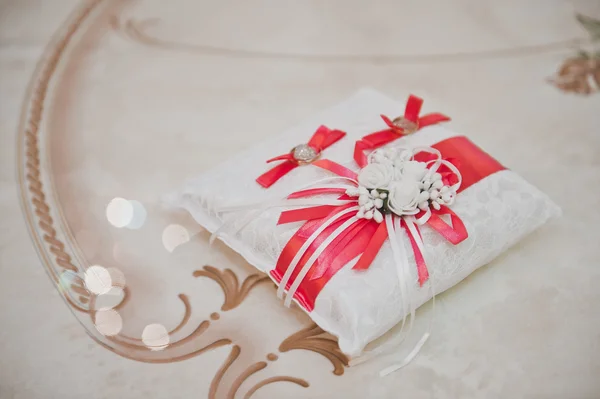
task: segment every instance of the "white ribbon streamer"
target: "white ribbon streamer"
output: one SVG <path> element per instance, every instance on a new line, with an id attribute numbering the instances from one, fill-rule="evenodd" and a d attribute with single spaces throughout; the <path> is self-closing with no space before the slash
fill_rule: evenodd
<path id="1" fill-rule="evenodd" d="M 284 306 L 289 307 L 299 286 L 302 282 L 314 263 L 326 248 L 342 233 L 353 224 L 359 220 L 355 215 L 341 225 L 331 234 L 324 240 L 307 261 L 299 273 L 288 291 L 284 302 Z"/>
<path id="2" fill-rule="evenodd" d="M 410 306 L 411 323 L 406 334 L 407 336 L 412 328 L 412 326 L 414 315 L 414 309 L 411 304 L 409 290 L 410 272 L 409 267 L 410 267 L 407 253 L 401 238 L 396 236 L 396 227 L 394 224 L 395 218 L 399 222 L 401 218 L 396 218 L 390 214 L 386 214 L 385 218 L 388 235 L 390 242 L 397 273 L 396 273 L 399 284 L 404 316 L 400 332 L 401 335 L 405 325 L 406 317 L 409 315 L 408 308 Z M 399 231 L 402 231 L 401 227 Z"/>
<path id="3" fill-rule="evenodd" d="M 410 273 L 410 263 L 400 234 L 395 233 L 397 228 L 400 233 L 404 230 L 401 226 L 401 218 L 387 214 L 385 219 L 388 236 L 391 245 L 401 297 L 403 318 L 401 324 L 400 331 L 390 340 L 373 349 L 365 352 L 359 357 L 351 360 L 351 365 L 354 366 L 368 361 L 389 352 L 400 345 L 411 332 L 416 315 L 416 309 L 413 302 L 410 299 L 410 288 L 413 283 Z M 411 318 L 408 330 L 404 332 L 407 317 Z"/>
<path id="4" fill-rule="evenodd" d="M 357 201 L 353 200 L 334 200 L 323 198 L 299 198 L 297 199 L 284 199 L 275 201 L 268 203 L 267 208 L 284 207 L 315 206 L 313 205 L 330 205 L 337 206 L 346 204 Z M 260 202 L 228 206 L 215 209 L 219 213 L 236 212 L 249 209 L 254 209 L 261 206 L 264 208 L 265 201 L 260 201 Z"/>
<path id="5" fill-rule="evenodd" d="M 304 253 L 317 237 L 331 224 L 345 214 L 352 212 L 356 212 L 359 208 L 358 206 L 354 206 L 341 211 L 334 215 L 319 227 L 304 243 L 298 251 L 288 266 L 285 273 L 280 282 L 277 292 L 278 298 L 283 298 L 285 288 L 293 272 Z"/>
<path id="6" fill-rule="evenodd" d="M 358 358 L 352 359 L 351 364 L 353 366 L 363 363 L 383 354 L 390 352 L 393 348 L 398 347 L 406 338 L 412 330 L 414 321 L 416 318 L 416 310 L 413 303 L 410 299 L 406 299 L 407 294 L 410 298 L 410 290 L 413 284 L 409 269 L 410 263 L 408 260 L 401 237 L 395 230 L 403 231 L 400 218 L 394 218 L 396 225 L 391 229 L 388 227 L 388 236 L 391 244 L 399 282 L 403 304 L 403 312 L 404 316 L 401 327 L 395 338 L 370 351 L 366 352 Z M 407 356 L 399 362 L 389 366 L 380 371 L 380 376 L 384 377 L 404 367 L 414 360 L 431 335 L 432 327 L 435 316 L 435 291 L 433 281 L 433 277 L 429 276 L 428 282 L 432 298 L 432 313 L 427 330 L 419 340 Z M 406 233 L 413 238 L 422 255 L 425 259 L 424 244 L 414 224 L 418 221 L 412 216 L 404 216 L 403 218 L 407 226 Z M 394 223 L 391 215 L 386 215 L 386 226 L 392 225 Z M 408 330 L 403 334 L 404 327 L 407 317 L 411 318 Z M 407 312 L 407 304 L 411 313 Z"/>

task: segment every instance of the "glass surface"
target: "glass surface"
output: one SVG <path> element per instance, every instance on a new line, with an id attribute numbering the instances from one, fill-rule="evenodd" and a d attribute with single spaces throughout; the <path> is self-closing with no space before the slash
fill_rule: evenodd
<path id="1" fill-rule="evenodd" d="M 321 110 L 343 100 L 362 87 L 371 86 L 401 101 L 412 92 L 444 106 L 443 113 L 461 116 L 454 128 L 472 131 L 485 149 L 521 137 L 504 118 L 517 112 L 527 130 L 527 118 L 518 112 L 514 99 L 533 86 L 530 104 L 548 88 L 544 80 L 568 49 L 586 40 L 577 27 L 553 29 L 571 11 L 565 3 L 527 8 L 516 14 L 511 3 L 469 2 L 469 13 L 450 2 L 437 2 L 434 9 L 421 2 L 301 1 L 200 2 L 176 0 L 165 6 L 165 1 L 122 2 L 103 0 L 83 3 L 57 33 L 36 73 L 19 134 L 19 176 L 26 219 L 43 264 L 75 314 L 95 340 L 123 356 L 146 362 L 180 361 L 220 346 L 241 347 L 245 364 L 225 378 L 232 380 L 250 364 L 286 350 L 284 339 L 312 323 L 302 311 L 285 309 L 275 300 L 273 284 L 220 243 L 209 252 L 207 234 L 186 215 L 163 209 L 160 196 L 181 186 L 183 182 L 256 143 Z M 328 343 L 325 356 L 336 368 L 348 360 Z M 527 162 L 518 152 L 501 154 L 508 164 L 527 169 Z M 304 375 L 330 375 L 331 367 L 325 362 Z M 525 61 L 540 75 L 506 73 L 517 69 Z M 336 393 L 342 384 L 332 379 L 320 389 Z M 270 368 L 284 371 L 290 365 L 280 362 Z"/>

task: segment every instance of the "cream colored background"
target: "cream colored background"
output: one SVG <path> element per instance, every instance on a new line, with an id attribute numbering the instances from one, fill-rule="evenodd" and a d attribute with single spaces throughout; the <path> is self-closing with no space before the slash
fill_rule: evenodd
<path id="1" fill-rule="evenodd" d="M 91 261 L 111 257 L 114 242 L 129 249 L 124 272 L 136 296 L 123 315 L 132 322 L 124 327 L 134 336 L 146 323 L 160 321 L 171 327 L 180 319 L 179 291 L 191 294 L 195 311 L 204 316 L 221 305 L 220 291 L 211 283 L 190 278 L 191 272 L 207 264 L 249 273 L 243 261 L 220 248 L 214 258 L 207 256 L 202 234 L 173 253 L 164 253 L 159 235 L 172 216 L 158 210 L 157 197 L 222 158 L 342 100 L 362 86 L 371 86 L 400 100 L 408 91 L 424 96 L 427 106 L 454 116 L 453 128 L 475 137 L 476 141 L 555 199 L 564 209 L 564 217 L 538 233 L 440 298 L 438 324 L 433 337 L 411 366 L 383 380 L 375 375 L 386 361 L 346 370 L 343 376 L 333 376 L 329 362 L 309 351 L 286 355 L 269 367 L 269 373 L 296 375 L 311 382 L 307 390 L 284 382 L 264 388 L 253 397 L 446 398 L 600 398 L 600 255 L 598 248 L 600 217 L 600 94 L 580 98 L 561 92 L 544 82 L 574 50 L 561 46 L 544 46 L 586 36 L 572 17 L 575 10 L 600 18 L 597 1 L 493 1 L 361 2 L 357 1 L 217 2 L 141 0 L 130 4 L 109 0 L 77 39 L 55 81 L 42 132 L 50 138 L 51 173 L 67 220 Z M 78 1 L 0 1 L 0 214 L 3 228 L 0 237 L 0 398 L 203 398 L 228 351 L 225 347 L 181 363 L 158 365 L 130 361 L 105 350 L 88 338 L 50 283 L 31 244 L 17 198 L 14 145 L 25 89 L 47 42 Z M 281 311 L 269 286 L 258 286 L 247 299 L 248 305 L 228 313 L 208 331 L 216 338 L 226 335 L 242 346 L 241 370 L 278 346 L 282 339 L 307 324 L 301 313 Z M 106 204 L 115 196 L 141 200 L 149 210 L 148 223 L 137 233 L 110 230 L 103 215 Z M 116 16 L 121 22 L 159 18 L 146 32 L 162 41 L 148 44 L 110 26 Z"/>

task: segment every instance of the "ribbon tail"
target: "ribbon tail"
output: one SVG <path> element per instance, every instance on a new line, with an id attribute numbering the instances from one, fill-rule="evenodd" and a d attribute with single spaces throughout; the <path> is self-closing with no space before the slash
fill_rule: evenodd
<path id="1" fill-rule="evenodd" d="M 298 166 L 297 164 L 290 161 L 286 161 L 276 166 L 260 176 L 256 179 L 257 183 L 266 188 L 270 187 L 282 177 Z"/>
<path id="2" fill-rule="evenodd" d="M 289 257 L 293 253 L 292 260 L 286 266 L 285 272 L 279 283 L 277 294 L 278 298 L 283 298 L 284 291 L 294 271 L 307 251 L 309 247 L 326 228 L 340 218 L 352 212 L 357 212 L 359 208 L 358 206 L 347 207 L 339 207 L 339 211 L 334 210 L 329 217 L 323 220 L 318 227 L 302 244 L 299 249 L 289 248 L 292 252 L 288 253 L 288 248 L 286 247 L 278 259 L 278 263 Z"/>
<path id="3" fill-rule="evenodd" d="M 346 133 L 342 131 L 338 130 L 332 130 L 325 126 L 320 126 L 315 133 L 311 139 L 309 140 L 308 145 L 320 151 L 329 147 L 338 141 L 346 135 Z"/>
<path id="4" fill-rule="evenodd" d="M 284 307 L 290 307 L 292 301 L 299 287 L 319 256 L 329 247 L 329 245 L 341 235 L 355 223 L 359 220 L 356 216 L 352 216 L 342 224 L 325 239 L 313 253 L 300 270 L 288 291 L 284 301 Z"/>
<path id="5" fill-rule="evenodd" d="M 290 154 L 284 154 L 270 159 L 265 162 L 269 163 L 273 163 L 272 162 L 284 160 L 293 161 L 293 156 Z"/>
<path id="6" fill-rule="evenodd" d="M 415 310 L 410 299 L 410 295 L 409 291 L 410 287 L 409 283 L 410 279 L 409 262 L 404 245 L 403 244 L 400 237 L 396 235 L 396 226 L 394 226 L 394 217 L 389 214 L 385 215 L 385 221 L 388 235 L 390 242 L 394 263 L 396 267 L 396 271 L 402 304 L 402 311 L 403 317 L 401 327 L 399 334 L 403 332 L 409 312 L 408 310 L 410 306 L 411 321 L 409 331 L 410 332 L 414 319 Z"/>
<path id="7" fill-rule="evenodd" d="M 414 254 L 417 267 L 418 279 L 420 286 L 423 286 L 428 279 L 429 275 L 426 263 L 424 258 L 423 251 L 423 246 L 421 237 L 420 232 L 417 225 L 414 224 L 413 221 L 407 218 L 403 218 L 402 222 L 404 226 L 407 230 L 412 249 Z"/>
<path id="8" fill-rule="evenodd" d="M 362 168 L 366 166 L 368 162 L 368 159 L 364 152 L 366 150 L 369 148 L 368 144 L 361 140 L 357 140 L 355 144 L 354 151 L 354 159 L 358 166 Z"/>
<path id="9" fill-rule="evenodd" d="M 326 252 L 320 256 L 309 278 L 309 282 L 314 282 L 325 276 L 331 277 L 344 266 L 364 252 L 377 226 L 373 226 L 378 223 L 371 220 L 361 219 L 349 228 L 335 241 L 330 246 Z"/>
<path id="10" fill-rule="evenodd" d="M 353 267 L 353 269 L 358 270 L 365 270 L 369 268 L 388 236 L 386 225 L 386 220 L 382 221 L 378 227 L 358 261 Z"/>
<path id="11" fill-rule="evenodd" d="M 404 116 L 407 119 L 413 122 L 417 122 L 419 119 L 419 114 L 423 103 L 423 99 L 411 94 L 408 99 L 406 104 Z"/>
<path id="12" fill-rule="evenodd" d="M 321 125 L 316 131 L 310 139 L 307 144 L 318 151 L 319 151 L 324 148 L 323 145 L 325 139 L 330 131 L 330 130 L 327 126 Z"/>
<path id="13" fill-rule="evenodd" d="M 423 116 L 417 120 L 420 128 L 436 124 L 443 122 L 446 122 L 451 120 L 449 117 L 440 113 L 432 113 Z"/>
<path id="14" fill-rule="evenodd" d="M 317 195 L 328 194 L 345 194 L 348 188 L 342 187 L 323 187 L 319 188 L 314 188 L 298 191 L 291 194 L 286 198 L 293 199 L 300 198 Z"/>
<path id="15" fill-rule="evenodd" d="M 329 215 L 333 211 L 337 208 L 339 208 L 339 205 L 322 205 L 324 206 L 319 206 L 294 210 L 285 211 L 281 213 L 279 218 L 277 224 L 278 225 L 296 222 L 323 218 Z"/>
<path id="16" fill-rule="evenodd" d="M 329 171 L 339 176 L 348 178 L 354 181 L 356 181 L 358 177 L 357 173 L 335 162 L 326 159 L 322 159 L 314 162 L 311 164 L 313 165 Z"/>
<path id="17" fill-rule="evenodd" d="M 440 209 L 439 213 L 433 213 L 427 222 L 427 224 L 454 245 L 458 244 L 468 238 L 468 232 L 461 218 L 450 209 L 445 206 Z M 451 216 L 452 226 L 446 223 L 438 214 L 447 214 Z"/>
<path id="18" fill-rule="evenodd" d="M 321 148 L 324 149 L 329 147 L 346 136 L 346 133 L 342 131 L 338 130 L 330 130 L 323 142 Z"/>

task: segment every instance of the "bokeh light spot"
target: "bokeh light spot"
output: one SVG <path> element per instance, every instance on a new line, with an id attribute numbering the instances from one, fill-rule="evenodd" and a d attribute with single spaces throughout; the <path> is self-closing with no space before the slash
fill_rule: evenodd
<path id="1" fill-rule="evenodd" d="M 161 324 L 150 324 L 145 327 L 142 333 L 142 340 L 145 345 L 150 349 L 155 351 L 162 350 L 168 346 L 170 342 L 169 334 L 166 328 Z"/>
<path id="2" fill-rule="evenodd" d="M 106 209 L 106 216 L 110 224 L 111 224 L 115 227 L 120 228 L 127 226 L 132 221 L 134 213 L 134 208 L 130 201 L 126 199 L 117 197 L 112 199 L 108 205 Z"/>
<path id="3" fill-rule="evenodd" d="M 190 235 L 187 229 L 181 225 L 175 224 L 171 224 L 164 229 L 162 236 L 162 240 L 163 244 L 167 251 L 171 252 L 177 247 L 183 244 L 188 242 L 190 239 Z"/>
<path id="4" fill-rule="evenodd" d="M 130 222 L 125 226 L 129 229 L 138 229 L 142 227 L 145 222 L 147 217 L 147 213 L 146 209 L 143 204 L 136 200 L 129 200 L 130 205 L 132 206 L 133 212 Z"/>
<path id="5" fill-rule="evenodd" d="M 100 295 L 96 296 L 95 301 L 95 307 L 101 309 L 111 309 L 116 307 L 122 303 L 125 297 L 125 292 L 122 288 L 113 286 L 107 293 Z"/>
<path id="6" fill-rule="evenodd" d="M 91 292 L 97 295 L 101 295 L 107 293 L 111 289 L 112 285 L 111 275 L 108 270 L 101 266 L 95 265 L 88 268 L 85 273 L 84 280 L 87 289 Z"/>
<path id="7" fill-rule="evenodd" d="M 94 318 L 94 323 L 98 332 L 106 336 L 112 336 L 116 335 L 121 331 L 123 324 L 122 319 L 118 312 L 112 309 L 100 309 L 95 313 Z"/>

